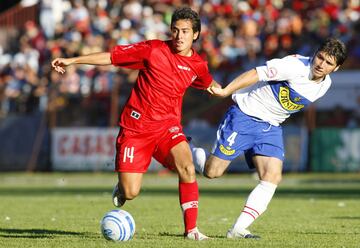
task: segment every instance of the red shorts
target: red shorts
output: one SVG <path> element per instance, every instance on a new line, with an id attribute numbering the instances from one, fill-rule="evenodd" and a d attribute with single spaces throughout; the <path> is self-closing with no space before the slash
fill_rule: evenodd
<path id="1" fill-rule="evenodd" d="M 116 144 L 116 152 L 115 171 L 122 172 L 128 172 L 145 173 L 150 165 L 151 159 L 153 157 L 166 168 L 173 170 L 174 166 L 166 164 L 166 159 L 172 147 L 173 147 L 183 141 L 188 141 L 183 133 L 181 125 L 170 125 L 168 128 L 160 127 L 158 132 L 144 133 L 136 132 L 122 128 L 120 129 Z"/>

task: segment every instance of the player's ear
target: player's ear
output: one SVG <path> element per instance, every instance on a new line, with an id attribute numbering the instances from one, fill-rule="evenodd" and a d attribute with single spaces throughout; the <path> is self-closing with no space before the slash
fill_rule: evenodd
<path id="1" fill-rule="evenodd" d="M 199 31 L 195 32 L 193 37 L 193 41 L 197 40 L 199 36 L 199 32 L 197 32 Z"/>
<path id="2" fill-rule="evenodd" d="M 336 72 L 339 68 L 341 66 L 337 66 L 333 71 L 334 72 Z"/>

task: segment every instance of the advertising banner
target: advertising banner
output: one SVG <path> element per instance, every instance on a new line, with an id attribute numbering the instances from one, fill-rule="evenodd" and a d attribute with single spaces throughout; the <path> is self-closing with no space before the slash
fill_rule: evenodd
<path id="1" fill-rule="evenodd" d="M 83 170 L 102 171 L 106 170 L 110 171 L 114 170 L 115 143 L 118 131 L 118 128 L 56 128 L 52 130 L 52 150 L 51 154 L 53 170 L 61 170 L 78 171 Z"/>
<path id="2" fill-rule="evenodd" d="M 119 128 L 87 128 L 54 128 L 51 132 L 52 136 L 51 143 L 51 153 L 52 169 L 55 171 L 114 171 L 116 146 L 115 146 Z M 157 171 L 164 168 L 157 161 L 153 159 L 149 167 L 149 171 Z"/>
<path id="3" fill-rule="evenodd" d="M 311 167 L 312 171 L 323 171 L 352 172 L 360 172 L 360 129 L 351 129 L 329 128 L 320 128 L 315 130 L 311 138 Z"/>

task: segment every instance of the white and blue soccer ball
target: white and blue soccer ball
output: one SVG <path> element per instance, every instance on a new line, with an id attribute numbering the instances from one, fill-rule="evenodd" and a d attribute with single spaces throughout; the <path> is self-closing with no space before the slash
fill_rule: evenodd
<path id="1" fill-rule="evenodd" d="M 105 214 L 101 222 L 101 232 L 105 239 L 115 241 L 126 241 L 130 240 L 134 236 L 135 230 L 135 222 L 131 214 L 124 210 L 118 209 L 120 210 L 113 210 Z"/>

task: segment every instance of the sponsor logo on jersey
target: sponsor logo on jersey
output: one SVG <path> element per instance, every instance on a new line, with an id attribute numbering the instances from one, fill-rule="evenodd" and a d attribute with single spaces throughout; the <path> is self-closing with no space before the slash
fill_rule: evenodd
<path id="1" fill-rule="evenodd" d="M 178 126 L 174 126 L 170 128 L 169 131 L 171 133 L 179 132 L 180 128 Z"/>
<path id="2" fill-rule="evenodd" d="M 132 117 L 135 119 L 139 119 L 141 116 L 141 114 L 133 110 L 130 115 Z"/>
<path id="3" fill-rule="evenodd" d="M 177 67 L 181 70 L 191 71 L 189 67 L 180 65 L 177 65 Z"/>
<path id="4" fill-rule="evenodd" d="M 222 153 L 228 156 L 233 155 L 235 152 L 235 150 L 230 148 L 229 146 L 225 147 L 222 145 L 220 145 L 220 148 L 219 148 Z"/>
<path id="5" fill-rule="evenodd" d="M 300 110 L 305 107 L 304 106 L 303 104 L 299 104 L 295 103 L 301 100 L 301 98 L 299 97 L 294 98 L 294 103 L 290 98 L 290 92 L 288 87 L 282 87 L 282 85 L 279 89 L 279 95 L 278 95 L 281 106 L 285 109 L 289 111 L 296 111 Z"/>

